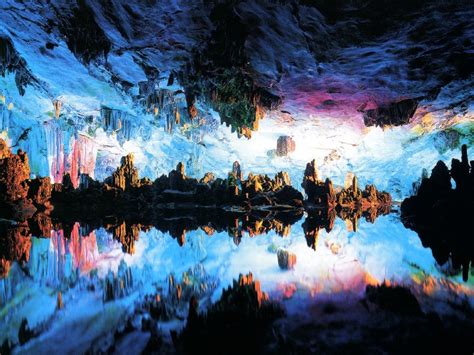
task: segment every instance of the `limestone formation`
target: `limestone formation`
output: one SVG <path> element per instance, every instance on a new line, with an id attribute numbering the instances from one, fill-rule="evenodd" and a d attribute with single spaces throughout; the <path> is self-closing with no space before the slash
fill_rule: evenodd
<path id="1" fill-rule="evenodd" d="M 423 178 L 417 194 L 404 200 L 401 206 L 402 220 L 405 226 L 417 232 L 424 246 L 430 247 L 437 262 L 441 265 L 451 260 L 454 269 L 462 270 L 463 279 L 467 282 L 470 266 L 474 261 L 474 242 L 472 237 L 472 216 L 474 212 L 473 206 L 474 196 L 474 163 L 469 164 L 466 144 L 461 149 L 461 161 L 453 158 L 450 171 L 443 161 L 439 161 L 433 169 L 430 177 Z M 455 180 L 456 188 L 451 187 L 451 179 Z"/>
<path id="2" fill-rule="evenodd" d="M 55 116 L 57 119 L 59 118 L 62 107 L 62 101 L 58 99 L 56 99 L 53 101 L 53 105 L 55 112 Z"/>
<path id="3" fill-rule="evenodd" d="M 277 252 L 278 264 L 280 268 L 285 270 L 292 269 L 293 269 L 296 263 L 297 259 L 296 254 L 292 253 L 287 250 L 280 248 Z"/>
<path id="4" fill-rule="evenodd" d="M 124 191 L 132 187 L 139 187 L 140 183 L 138 171 L 134 166 L 134 158 L 133 154 L 129 154 L 126 156 L 121 158 L 121 165 L 112 175 L 110 182 L 112 187 L 118 188 Z"/>
<path id="5" fill-rule="evenodd" d="M 275 180 L 274 189 L 275 190 L 276 190 L 285 186 L 291 186 L 291 181 L 289 176 L 287 172 L 278 172 L 275 176 L 274 182 Z"/>
<path id="6" fill-rule="evenodd" d="M 295 143 L 292 137 L 288 136 L 280 136 L 277 141 L 277 145 L 276 154 L 279 156 L 286 156 L 291 153 L 295 151 L 296 147 Z"/>
<path id="7" fill-rule="evenodd" d="M 13 202 L 25 199 L 28 193 L 28 185 L 26 182 L 30 176 L 30 170 L 27 155 L 22 150 L 18 150 L 17 154 L 11 154 L 7 147 L 5 149 L 5 142 L 0 139 L 0 154 L 4 157 L 0 159 L 0 200 L 7 202 Z"/>
<path id="8" fill-rule="evenodd" d="M 10 149 L 7 144 L 4 140 L 0 138 L 0 159 L 2 159 L 10 157 L 11 153 Z"/>
<path id="9" fill-rule="evenodd" d="M 377 108 L 364 111 L 364 124 L 367 126 L 398 126 L 408 124 L 415 113 L 418 106 L 418 101 L 414 99 L 407 99 L 386 105 L 382 105 Z"/>
<path id="10" fill-rule="evenodd" d="M 205 184 L 210 184 L 214 182 L 215 180 L 216 179 L 214 174 L 210 172 L 207 172 L 204 176 L 200 181 L 200 183 Z"/>
<path id="11" fill-rule="evenodd" d="M 319 179 L 317 167 L 315 159 L 306 165 L 303 181 L 301 185 L 305 191 L 307 197 L 307 201 L 312 204 L 320 205 L 325 206 L 333 206 L 335 201 L 334 189 L 333 188 L 332 183 L 328 178 L 324 182 Z"/>
<path id="12" fill-rule="evenodd" d="M 29 182 L 29 186 L 28 197 L 32 200 L 35 205 L 40 206 L 44 206 L 48 205 L 51 198 L 52 188 L 51 181 L 49 177 L 43 178 L 37 178 Z"/>
<path id="13" fill-rule="evenodd" d="M 273 179 L 266 175 L 249 174 L 247 179 L 243 178 L 240 166 L 236 161 L 227 179 L 216 178 L 212 173 L 208 173 L 200 180 L 186 176 L 184 164 L 180 163 L 167 175 L 162 175 L 153 182 L 148 179 L 140 179 L 131 154 L 122 158 L 120 167 L 102 183 L 95 180 L 86 174 L 81 174 L 79 188 L 74 188 L 69 174 L 65 174 L 61 183 L 51 184 L 49 177 L 30 179 L 28 159 L 25 153 L 12 154 L 4 142 L 0 141 L 1 155 L 0 168 L 0 209 L 5 215 L 25 223 L 23 231 L 28 235 L 49 237 L 52 230 L 62 230 L 65 235 L 70 235 L 76 222 L 84 221 L 88 227 L 104 227 L 121 243 L 124 252 L 132 254 L 140 231 L 153 227 L 168 233 L 181 245 L 185 245 L 187 232 L 200 228 L 211 235 L 215 231 L 227 231 L 237 245 L 244 234 L 255 236 L 267 233 L 272 230 L 284 237 L 289 233 L 291 225 L 302 217 L 304 210 L 308 211 L 308 217 L 303 226 L 309 246 L 315 247 L 318 230 L 322 227 L 331 230 L 336 214 L 354 224 L 363 216 L 372 222 L 379 213 L 386 213 L 391 201 L 388 194 L 378 192 L 372 185 L 363 190 L 358 189 L 356 177 L 348 188 L 337 193 L 330 180 L 319 180 L 315 161 L 308 163 L 302 185 L 308 196 L 306 201 L 300 192 L 291 186 L 290 178 L 286 172 L 278 172 Z M 9 253 L 15 257 L 2 258 L 1 264 L 6 271 L 12 260 L 22 259 L 19 253 Z M 295 260 L 290 254 L 282 264 L 291 268 Z M 445 176 L 446 171 L 439 167 L 439 176 Z M 168 216 L 175 216 L 171 221 Z"/>

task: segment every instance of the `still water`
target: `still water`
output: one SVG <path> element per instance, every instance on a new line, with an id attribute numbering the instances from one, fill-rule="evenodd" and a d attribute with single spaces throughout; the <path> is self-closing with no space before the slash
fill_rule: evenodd
<path id="1" fill-rule="evenodd" d="M 154 228 L 144 231 L 136 231 L 132 247 L 125 248 L 107 229 L 87 230 L 76 222 L 71 231 L 53 230 L 49 238 L 33 237 L 24 242 L 23 262 L 11 261 L 8 274 L 0 282 L 0 344 L 7 339 L 17 343 L 19 329 L 23 319 L 27 319 L 29 328 L 38 330 L 33 339 L 15 350 L 19 352 L 71 351 L 82 352 L 92 349 L 97 351 L 115 343 L 114 350 L 142 351 L 148 341 L 149 332 L 134 331 L 118 341 L 112 337 L 129 322 L 140 324 L 144 315 L 139 311 L 146 299 L 169 299 L 169 315 L 166 320 L 158 322 L 158 327 L 165 340 L 170 342 L 169 330 L 180 330 L 185 323 L 190 296 L 197 296 L 201 311 L 219 299 L 223 290 L 242 274 L 251 272 L 269 298 L 280 303 L 287 314 L 280 323 L 310 320 L 321 315 L 317 304 L 324 302 L 344 306 L 355 304 L 363 296 L 367 286 L 384 283 L 407 286 L 418 300 L 423 311 L 445 314 L 456 311 L 453 305 L 474 304 L 474 286 L 472 274 L 464 283 L 461 273 L 449 263 L 438 265 L 430 249 L 423 246 L 417 234 L 403 226 L 398 213 L 394 212 L 377 218 L 374 223 L 361 219 L 355 232 L 352 223 L 337 218 L 330 233 L 321 228 L 312 246 L 307 240 L 303 226 L 304 217 L 282 233 L 269 230 L 263 234 L 243 232 L 241 239 L 228 231 L 219 232 L 204 228 L 186 232 L 180 239 Z M 279 266 L 278 251 L 282 249 L 297 256 L 292 268 L 284 269 Z"/>

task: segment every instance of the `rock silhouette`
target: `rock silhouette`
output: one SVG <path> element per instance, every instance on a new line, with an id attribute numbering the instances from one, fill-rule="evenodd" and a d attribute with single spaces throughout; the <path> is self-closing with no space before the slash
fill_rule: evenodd
<path id="1" fill-rule="evenodd" d="M 418 106 L 418 101 L 414 99 L 406 99 L 386 105 L 382 105 L 375 109 L 371 109 L 364 111 L 363 117 L 365 126 L 378 126 L 382 127 L 387 126 L 398 126 L 408 124 L 413 116 Z"/>
<path id="2" fill-rule="evenodd" d="M 449 170 L 444 162 L 439 161 L 433 169 L 430 177 L 423 178 L 417 194 L 404 200 L 401 206 L 402 220 L 405 226 L 417 232 L 424 246 L 431 248 L 434 257 L 438 263 L 442 265 L 451 260 L 455 269 L 462 269 L 462 274 L 464 281 L 468 281 L 469 269 L 474 260 L 474 250 L 473 227 L 470 221 L 474 212 L 472 201 L 474 201 L 474 161 L 469 162 L 467 152 L 467 146 L 463 144 L 461 160 L 453 159 Z M 452 187 L 451 179 L 456 183 L 456 188 Z"/>
<path id="3" fill-rule="evenodd" d="M 265 334 L 272 322 L 284 315 L 284 311 L 278 303 L 271 301 L 266 293 L 262 292 L 259 281 L 254 279 L 252 273 L 245 275 L 240 275 L 238 280 L 234 280 L 232 286 L 224 290 L 220 299 L 203 314 L 198 313 L 198 305 L 195 298 L 191 298 L 189 307 L 188 320 L 186 326 L 180 334 L 174 334 L 174 341 L 177 349 L 189 353 L 259 353 L 264 343 Z M 240 341 L 234 341 L 237 334 Z M 230 349 L 229 344 L 234 344 Z"/>

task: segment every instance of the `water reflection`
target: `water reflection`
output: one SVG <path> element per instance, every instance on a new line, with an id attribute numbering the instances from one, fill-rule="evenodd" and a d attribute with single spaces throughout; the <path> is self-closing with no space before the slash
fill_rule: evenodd
<path id="1" fill-rule="evenodd" d="M 290 236 L 292 226 L 304 217 L 304 211 L 299 209 L 277 210 L 255 209 L 251 211 L 225 210 L 209 208 L 204 210 L 167 211 L 159 218 L 149 221 L 126 220 L 122 217 L 109 216 L 102 219 L 82 221 L 57 220 L 44 213 L 37 213 L 32 217 L 22 222 L 4 221 L 0 223 L 0 232 L 2 243 L 0 250 L 0 274 L 3 278 L 8 275 L 11 262 L 16 261 L 21 265 L 28 264 L 31 245 L 31 236 L 49 238 L 58 256 L 58 263 L 62 263 L 67 251 L 71 255 L 74 267 L 84 272 L 90 270 L 90 258 L 94 256 L 95 244 L 95 230 L 103 229 L 121 244 L 123 253 L 134 254 L 135 246 L 141 232 L 147 232 L 153 228 L 169 235 L 182 247 L 186 242 L 186 234 L 200 229 L 209 236 L 218 233 L 226 233 L 232 238 L 235 245 L 239 245 L 243 236 L 253 237 L 273 232 L 282 237 Z M 333 228 L 337 216 L 345 221 L 348 231 L 357 232 L 358 220 L 362 217 L 373 224 L 379 214 L 388 214 L 388 209 L 380 210 L 376 209 L 356 210 L 319 208 L 311 210 L 306 216 L 303 225 L 304 233 L 308 246 L 315 250 L 320 229 L 324 229 L 329 233 Z"/>
<path id="2" fill-rule="evenodd" d="M 8 338 L 16 341 L 24 317 L 37 335 L 24 345 L 24 352 L 44 349 L 45 344 L 59 350 L 77 349 L 85 351 L 98 346 L 93 340 L 118 332 L 126 339 L 127 324 L 134 319 L 130 314 L 140 314 L 141 328 L 153 333 L 155 320 L 164 329 L 180 329 L 188 317 L 189 305 L 193 297 L 199 302 L 200 310 L 210 307 L 221 297 L 222 291 L 242 274 L 252 273 L 258 281 L 258 290 L 264 291 L 272 301 L 282 302 L 289 317 L 305 313 L 316 302 L 335 302 L 364 294 L 366 286 L 387 282 L 409 286 L 419 300 L 429 295 L 430 299 L 423 307 L 438 307 L 433 300 L 458 303 L 474 298 L 474 288 L 471 282 L 464 283 L 460 274 L 445 265 L 441 267 L 435 262 L 430 249 L 425 249 L 415 232 L 405 229 L 396 214 L 381 215 L 374 221 L 370 213 L 343 219 L 348 214 L 341 211 L 320 210 L 309 215 L 272 211 L 259 211 L 248 215 L 234 212 L 198 214 L 190 212 L 167 216 L 152 224 L 106 218 L 99 226 L 80 222 L 56 221 L 43 218 L 14 224 L 2 223 L 2 265 L 8 264 L 8 276 L 0 280 L 0 299 L 3 312 L 0 319 L 1 342 Z M 296 262 L 290 267 L 281 267 L 281 250 L 294 255 Z M 71 344 L 57 340 L 65 328 L 71 336 Z M 30 232 L 42 229 L 40 237 L 29 237 Z M 140 342 L 148 345 L 149 335 Z M 58 308 L 59 294 L 63 306 Z M 141 314 L 150 315 L 153 321 Z"/>

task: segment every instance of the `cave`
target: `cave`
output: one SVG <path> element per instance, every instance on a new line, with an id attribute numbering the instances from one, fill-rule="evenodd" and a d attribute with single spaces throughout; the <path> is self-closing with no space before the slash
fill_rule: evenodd
<path id="1" fill-rule="evenodd" d="M 168 353 L 189 354 L 371 353 L 474 352 L 474 237 L 472 219 L 474 212 L 474 8 L 469 1 L 385 0 L 39 0 L 1 0 L 0 5 L 0 354 L 20 353 L 129 354 Z"/>

